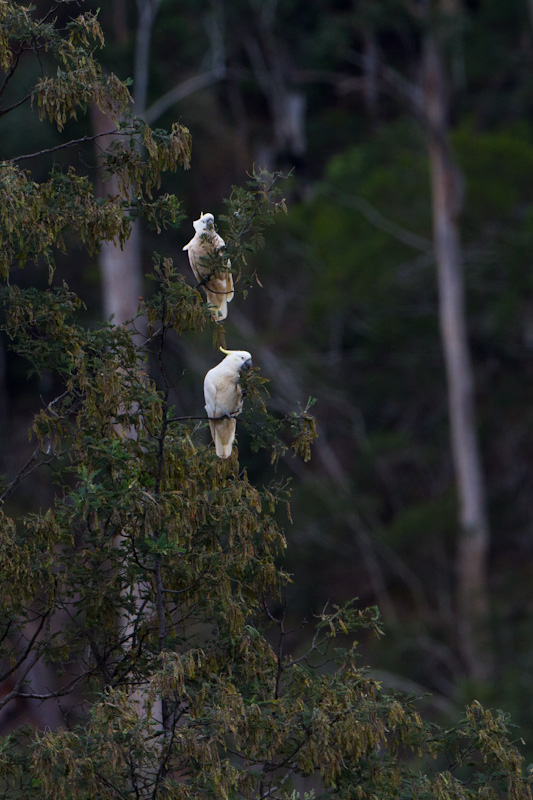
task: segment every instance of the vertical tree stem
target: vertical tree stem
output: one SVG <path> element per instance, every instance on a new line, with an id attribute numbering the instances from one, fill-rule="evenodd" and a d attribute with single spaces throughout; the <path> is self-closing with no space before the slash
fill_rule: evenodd
<path id="1" fill-rule="evenodd" d="M 439 317 L 447 380 L 451 444 L 460 509 L 460 526 L 457 553 L 457 593 L 458 629 L 461 651 L 469 676 L 480 680 L 487 679 L 492 671 L 488 638 L 488 613 L 487 563 L 489 544 L 489 533 L 484 485 L 475 422 L 474 381 L 467 334 L 462 258 L 458 222 L 460 208 L 461 176 L 452 156 L 449 141 L 443 61 L 437 36 L 428 30 L 425 39 L 424 66 L 424 94 L 429 133 L 429 157 L 430 161 L 434 244 L 438 275 L 439 299 Z"/>

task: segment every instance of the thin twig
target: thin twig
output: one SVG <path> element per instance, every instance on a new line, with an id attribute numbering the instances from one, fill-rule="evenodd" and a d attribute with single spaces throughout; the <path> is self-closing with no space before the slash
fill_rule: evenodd
<path id="1" fill-rule="evenodd" d="M 214 421 L 219 421 L 227 419 L 235 419 L 239 415 L 236 413 L 227 415 L 215 418 L 211 418 L 206 416 L 186 416 L 169 418 L 167 421 L 168 424 L 175 422 L 191 420 Z"/>
<path id="2" fill-rule="evenodd" d="M 44 625 L 45 621 L 51 610 L 49 608 L 42 616 L 39 624 L 35 632 L 30 639 L 24 652 L 11 668 L 0 676 L 0 681 L 3 682 L 12 674 L 17 670 L 26 659 L 30 653 Z"/>
<path id="3" fill-rule="evenodd" d="M 32 97 L 32 93 L 28 93 L 25 97 L 5 109 L 0 111 L 0 117 L 12 111 L 22 105 L 26 102 Z M 19 160 L 18 158 L 14 158 L 9 160 L 15 161 Z"/>
<path id="4" fill-rule="evenodd" d="M 18 50 L 13 52 L 14 57 L 11 66 L 7 72 L 1 87 L 0 88 L 0 97 L 2 96 L 7 85 L 13 76 L 16 70 L 23 49 L 22 45 Z"/>
<path id="5" fill-rule="evenodd" d="M 225 72 L 224 68 L 216 68 L 207 72 L 197 75 L 182 82 L 162 96 L 157 100 L 144 112 L 143 117 L 148 124 L 151 124 L 159 118 L 166 110 L 195 92 L 207 87 L 222 80 L 225 76 Z"/>
<path id="6" fill-rule="evenodd" d="M 433 245 L 431 241 L 410 231 L 394 221 L 387 218 L 363 197 L 350 195 L 332 190 L 325 190 L 323 193 L 335 200 L 340 204 L 358 211 L 372 224 L 377 228 L 392 236 L 403 243 L 425 253 L 430 253 L 433 249 Z"/>
<path id="7" fill-rule="evenodd" d="M 0 496 L 0 502 L 3 502 L 13 493 L 24 477 L 32 472 L 36 465 L 37 457 L 40 451 L 40 447 L 37 447 L 6 490 Z"/>
<path id="8" fill-rule="evenodd" d="M 16 162 L 37 157 L 63 149 L 75 146 L 87 142 L 91 142 L 101 137 L 111 135 L 119 135 L 130 136 L 132 132 L 122 132 L 116 128 L 116 129 L 92 135 L 87 135 L 74 140 L 49 148 L 36 152 L 15 157 L 9 160 L 13 162 Z"/>

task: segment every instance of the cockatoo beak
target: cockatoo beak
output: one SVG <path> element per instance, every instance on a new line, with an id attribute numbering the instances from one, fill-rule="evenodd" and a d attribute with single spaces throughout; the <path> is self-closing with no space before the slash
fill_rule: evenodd
<path id="1" fill-rule="evenodd" d="M 250 369 L 253 365 L 252 359 L 250 358 L 245 361 L 241 369 L 245 369 L 246 370 Z"/>

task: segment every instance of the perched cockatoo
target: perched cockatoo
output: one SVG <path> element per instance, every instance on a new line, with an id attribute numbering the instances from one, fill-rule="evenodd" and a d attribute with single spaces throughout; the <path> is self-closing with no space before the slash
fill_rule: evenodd
<path id="1" fill-rule="evenodd" d="M 223 459 L 230 457 L 236 428 L 236 416 L 241 412 L 243 403 L 242 390 L 238 383 L 241 370 L 249 369 L 252 365 L 252 358 L 249 352 L 240 350 L 234 351 L 224 350 L 221 346 L 220 350 L 227 355 L 217 366 L 207 372 L 204 382 L 204 388 L 205 406 L 217 455 Z"/>
<path id="2" fill-rule="evenodd" d="M 202 214 L 193 224 L 195 235 L 182 249 L 188 251 L 190 265 L 195 276 L 205 289 L 207 300 L 213 307 L 213 316 L 216 321 L 223 321 L 227 316 L 227 303 L 233 299 L 234 293 L 233 277 L 230 271 L 231 263 L 221 252 L 225 246 L 225 242 L 216 231 L 214 225 L 214 217 L 211 213 Z"/>

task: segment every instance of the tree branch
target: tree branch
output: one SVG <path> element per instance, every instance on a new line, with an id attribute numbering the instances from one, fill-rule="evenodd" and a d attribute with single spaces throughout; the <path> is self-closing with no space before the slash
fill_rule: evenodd
<path id="1" fill-rule="evenodd" d="M 13 666 L 6 672 L 0 676 L 0 682 L 3 682 L 19 668 L 29 655 L 42 629 L 51 609 L 48 609 L 43 615 L 35 632 L 29 641 L 23 653 Z"/>
<path id="2" fill-rule="evenodd" d="M 210 418 L 206 416 L 185 416 L 169 418 L 167 421 L 168 424 L 175 422 L 192 420 L 213 421 L 219 421 L 231 418 L 237 418 L 238 414 L 234 412 L 234 414 L 227 415 L 215 418 Z"/>
<path id="3" fill-rule="evenodd" d="M 7 108 L 0 111 L 0 117 L 12 111 L 27 102 L 32 97 L 32 93 L 30 92 L 23 98 L 17 102 L 13 104 Z M 16 159 L 9 159 L 12 160 L 18 160 Z"/>
<path id="4" fill-rule="evenodd" d="M 12 64 L 7 72 L 5 77 L 0 88 L 0 97 L 2 96 L 9 82 L 13 76 L 17 68 L 23 48 L 21 44 L 21 47 L 16 51 L 14 51 L 14 56 Z M 6 112 L 0 112 L 1 114 Z"/>
<path id="5" fill-rule="evenodd" d="M 226 75 L 226 68 L 217 68 L 199 74 L 184 81 L 163 95 L 157 100 L 144 112 L 143 117 L 146 122 L 151 125 L 166 111 L 174 105 L 192 94 L 198 91 L 222 80 Z"/>
<path id="6" fill-rule="evenodd" d="M 134 61 L 134 91 L 133 95 L 135 112 L 138 116 L 143 114 L 146 104 L 148 81 L 148 68 L 151 37 L 153 24 L 159 10 L 161 0 L 137 0 L 138 18 L 137 22 L 136 43 Z"/>
<path id="7" fill-rule="evenodd" d="M 388 219 L 383 215 L 371 204 L 365 199 L 361 197 L 348 195 L 338 192 L 327 190 L 322 191 L 344 206 L 357 210 L 370 222 L 376 227 L 387 233 L 403 243 L 408 245 L 425 253 L 432 252 L 433 246 L 431 241 L 412 232 L 395 222 Z"/>
<path id="8" fill-rule="evenodd" d="M 104 136 L 113 135 L 130 135 L 130 133 L 121 132 L 119 129 L 112 130 L 92 135 L 88 135 L 59 145 L 36 152 L 15 157 L 10 159 L 11 162 L 18 162 L 22 160 L 29 159 L 37 157 L 63 149 L 75 146 L 86 142 L 90 142 Z"/>
<path id="9" fill-rule="evenodd" d="M 38 446 L 27 461 L 20 470 L 7 489 L 0 496 L 0 502 L 4 502 L 15 490 L 22 480 L 36 468 L 36 462 L 40 449 Z"/>

